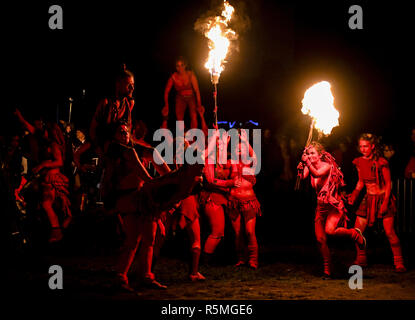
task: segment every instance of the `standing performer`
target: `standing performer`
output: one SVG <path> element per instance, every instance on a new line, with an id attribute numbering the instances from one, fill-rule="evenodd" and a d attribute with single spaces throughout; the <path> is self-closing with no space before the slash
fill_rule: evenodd
<path id="1" fill-rule="evenodd" d="M 231 179 L 237 178 L 238 182 L 230 189 L 228 208 L 228 213 L 231 220 L 232 226 L 235 233 L 235 247 L 237 252 L 238 260 L 236 266 L 240 266 L 248 263 L 249 268 L 258 269 L 258 245 L 255 230 L 257 216 L 261 216 L 260 204 L 252 187 L 256 184 L 256 179 L 254 173 L 250 174 L 244 171 L 252 171 L 251 165 L 257 161 L 255 153 L 248 141 L 245 131 L 242 131 L 240 135 L 241 139 L 237 151 L 238 159 L 237 163 L 232 163 L 231 175 Z M 248 153 L 253 159 L 253 163 L 245 164 L 241 159 L 247 159 Z M 247 237 L 247 246 L 244 238 Z"/>
<path id="2" fill-rule="evenodd" d="M 98 105 L 90 125 L 90 137 L 98 155 L 102 157 L 105 153 L 112 138 L 111 133 L 115 131 L 114 127 L 121 121 L 125 122 L 131 129 L 131 115 L 134 105 L 133 93 L 134 91 L 134 77 L 133 73 L 126 69 L 124 64 L 123 68 L 116 78 L 115 88 L 115 92 L 112 97 L 101 100 Z"/>
<path id="3" fill-rule="evenodd" d="M 61 169 L 64 163 L 65 149 L 65 142 L 63 134 L 58 125 L 54 123 L 49 123 L 46 130 L 47 136 L 47 146 L 43 161 L 38 166 L 34 167 L 32 171 L 34 174 L 41 173 L 42 177 L 42 197 L 41 204 L 47 215 L 52 229 L 49 240 L 50 243 L 60 241 L 63 237 L 63 235 L 58 217 L 53 206 L 57 199 L 61 200 L 61 208 L 64 214 L 64 218 L 61 227 L 66 228 L 72 220 L 72 216 L 70 208 L 70 202 L 68 198 L 69 193 L 68 189 L 69 185 L 69 181 L 67 177 L 61 173 Z"/>
<path id="4" fill-rule="evenodd" d="M 206 157 L 204 172 L 204 187 L 201 192 L 200 201 L 200 205 L 208 219 L 210 227 L 210 233 L 206 240 L 203 251 L 203 260 L 209 263 L 216 248 L 224 236 L 225 226 L 225 211 L 228 204 L 229 188 L 236 186 L 239 187 L 241 183 L 237 176 L 230 180 L 231 168 L 232 170 L 230 158 L 226 164 L 208 162 L 208 157 Z M 224 135 L 223 139 L 219 139 L 219 150 L 223 152 L 227 152 L 228 136 Z M 216 138 L 219 131 L 215 131 L 216 134 L 211 138 L 211 143 L 215 143 Z"/>
<path id="5" fill-rule="evenodd" d="M 162 110 L 162 114 L 165 119 L 167 119 L 169 111 L 169 104 L 168 99 L 170 90 L 174 86 L 176 92 L 175 105 L 176 121 L 183 121 L 186 109 L 188 106 L 191 121 L 190 128 L 198 128 L 197 109 L 202 107 L 198 83 L 197 79 L 193 71 L 187 70 L 187 63 L 183 57 L 179 57 L 176 61 L 176 72 L 174 72 L 168 80 L 165 88 L 164 99 L 165 104 Z"/>
<path id="6" fill-rule="evenodd" d="M 355 227 L 359 228 L 363 232 L 367 226 L 372 227 L 376 219 L 382 219 L 385 232 L 391 247 L 394 259 L 394 263 L 396 272 L 406 272 L 401 250 L 400 241 L 395 232 L 394 227 L 394 216 L 396 212 L 396 206 L 395 199 L 391 192 L 391 181 L 389 165 L 386 159 L 381 157 L 376 145 L 376 138 L 373 134 L 365 133 L 360 136 L 359 141 L 359 150 L 363 156 L 353 160 L 353 164 L 357 167 L 359 179 L 355 189 L 349 197 L 348 204 L 353 204 L 361 191 L 365 186 L 367 191 L 356 213 Z M 366 251 L 362 248 L 357 247 L 357 255 L 355 263 L 362 266 L 367 266 L 367 262 Z"/>
<path id="7" fill-rule="evenodd" d="M 327 243 L 326 235 L 337 236 L 345 236 L 353 239 L 360 248 L 364 249 L 366 244 L 366 240 L 358 228 L 348 229 L 346 227 L 347 216 L 346 216 L 344 204 L 339 193 L 339 188 L 344 185 L 343 175 L 337 166 L 333 157 L 327 152 L 326 152 L 321 144 L 317 142 L 312 142 L 305 150 L 302 156 L 302 161 L 298 167 L 301 173 L 301 178 L 304 179 L 311 174 L 311 185 L 316 190 L 317 196 L 317 204 L 315 220 L 315 233 L 321 254 L 323 258 L 324 272 L 325 277 L 331 277 L 331 263 L 330 252 Z"/>

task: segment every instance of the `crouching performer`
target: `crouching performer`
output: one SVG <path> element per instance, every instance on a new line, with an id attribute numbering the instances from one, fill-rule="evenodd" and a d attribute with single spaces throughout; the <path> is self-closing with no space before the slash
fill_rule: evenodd
<path id="1" fill-rule="evenodd" d="M 339 188 L 344 185 L 343 176 L 334 159 L 329 153 L 325 151 L 322 145 L 317 142 L 312 142 L 305 150 L 302 156 L 302 160 L 298 167 L 301 178 L 305 180 L 310 174 L 312 187 L 316 190 L 317 196 L 317 205 L 315 219 L 315 233 L 320 251 L 323 258 L 324 271 L 324 278 L 331 278 L 331 259 L 326 237 L 327 235 L 334 236 L 342 236 L 351 238 L 360 248 L 364 249 L 366 244 L 366 240 L 358 228 L 348 229 L 346 227 L 347 218 L 345 208 L 339 192 Z"/>

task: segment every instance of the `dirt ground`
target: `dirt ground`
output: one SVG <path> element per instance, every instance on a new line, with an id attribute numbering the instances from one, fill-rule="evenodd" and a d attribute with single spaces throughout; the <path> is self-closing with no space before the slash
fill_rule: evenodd
<path id="1" fill-rule="evenodd" d="M 187 275 L 188 266 L 186 256 L 173 257 L 162 253 L 155 266 L 155 272 L 159 281 L 168 286 L 167 290 L 148 289 L 139 286 L 136 277 L 136 264 L 134 264 L 130 276 L 130 283 L 138 289 L 136 294 L 115 291 L 111 280 L 113 276 L 112 266 L 116 257 L 114 253 L 91 256 L 57 253 L 52 255 L 48 252 L 20 261 L 20 265 L 13 269 L 11 276 L 15 285 L 19 288 L 19 292 L 48 296 L 52 294 L 48 287 L 49 276 L 48 271 L 50 265 L 58 265 L 62 266 L 64 288 L 58 295 L 79 299 L 118 300 L 266 300 L 415 300 L 415 271 L 410 264 L 408 272 L 401 274 L 394 273 L 391 259 L 386 249 L 377 249 L 370 253 L 374 264 L 363 270 L 363 289 L 350 290 L 348 283 L 351 276 L 348 272 L 348 266 L 353 258 L 353 251 L 343 248 L 332 249 L 334 268 L 333 279 L 326 280 L 321 277 L 319 257 L 315 247 L 311 245 L 293 245 L 295 246 L 262 247 L 260 252 L 261 262 L 259 270 L 252 270 L 246 267 L 237 268 L 229 261 L 200 266 L 201 273 L 208 279 L 203 282 L 193 283 L 188 280 Z"/>

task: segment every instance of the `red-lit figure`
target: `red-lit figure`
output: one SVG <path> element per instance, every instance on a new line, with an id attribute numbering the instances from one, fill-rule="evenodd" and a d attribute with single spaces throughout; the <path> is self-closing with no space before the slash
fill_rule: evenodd
<path id="1" fill-rule="evenodd" d="M 349 204 L 353 204 L 356 200 L 362 189 L 366 186 L 366 193 L 356 213 L 356 218 L 355 227 L 363 231 L 368 227 L 372 227 L 376 219 L 382 219 L 385 233 L 390 243 L 394 259 L 395 270 L 398 272 L 406 272 L 401 250 L 400 241 L 395 232 L 394 227 L 394 217 L 396 213 L 396 204 L 395 199 L 391 191 L 391 179 L 389 166 L 387 160 L 381 156 L 376 147 L 376 137 L 372 134 L 365 133 L 361 135 L 359 139 L 359 150 L 362 154 L 361 157 L 354 159 L 353 164 L 357 167 L 359 179 L 355 188 L 348 200 Z M 367 266 L 366 250 L 357 247 L 357 256 L 354 263 L 363 266 Z"/>
<path id="2" fill-rule="evenodd" d="M 125 124 L 121 123 L 116 128 L 113 142 L 108 147 L 107 157 L 102 187 L 102 193 L 106 207 L 113 210 L 120 215 L 123 230 L 125 234 L 125 240 L 116 267 L 117 277 L 120 287 L 129 291 L 133 291 L 129 284 L 127 275 L 133 261 L 138 247 L 141 241 L 141 246 L 139 254 L 140 275 L 144 284 L 157 288 L 167 288 L 155 280 L 155 277 L 151 270 L 154 242 L 159 218 L 152 212 L 141 212 L 140 202 L 143 196 L 141 191 L 144 184 L 152 179 L 142 164 L 131 144 L 130 139 L 130 128 Z"/>
<path id="3" fill-rule="evenodd" d="M 258 269 L 258 245 L 255 230 L 257 216 L 261 216 L 261 210 L 260 205 L 253 188 L 256 182 L 254 171 L 256 161 L 256 155 L 247 138 L 246 132 L 242 130 L 240 136 L 241 140 L 237 147 L 236 154 L 239 160 L 231 164 L 231 179 L 236 178 L 238 181 L 230 190 L 228 206 L 228 212 L 235 235 L 235 248 L 237 252 L 237 256 L 238 260 L 236 266 L 244 265 L 248 263 L 249 268 Z M 248 162 L 248 157 L 252 157 L 252 161 Z"/>
<path id="4" fill-rule="evenodd" d="M 312 187 L 316 190 L 317 196 L 317 205 L 315 219 L 315 233 L 317 241 L 323 260 L 323 272 L 325 277 L 331 277 L 331 260 L 329 248 L 327 244 L 327 235 L 334 236 L 343 236 L 353 239 L 358 246 L 363 249 L 366 244 L 366 240 L 358 228 L 350 229 L 346 229 L 346 224 L 347 218 L 344 205 L 339 192 L 339 188 L 344 185 L 343 179 L 343 175 L 337 166 L 334 159 L 329 153 L 325 151 L 322 145 L 317 142 L 312 142 L 304 151 L 301 162 L 298 167 L 302 180 L 310 175 Z"/>
<path id="5" fill-rule="evenodd" d="M 64 218 L 62 224 L 62 228 L 66 228 L 72 220 L 72 216 L 70 208 L 70 202 L 68 198 L 69 192 L 68 190 L 69 182 L 68 178 L 64 175 L 60 171 L 64 164 L 64 160 L 65 140 L 62 132 L 57 124 L 52 123 L 47 126 L 46 133 L 46 138 L 47 140 L 45 158 L 39 165 L 33 168 L 32 172 L 35 174 L 40 173 L 42 176 L 42 197 L 41 204 L 47 215 L 52 228 L 51 234 L 49 240 L 50 243 L 60 241 L 63 237 L 63 235 L 59 219 L 54 209 L 55 200 L 60 199 L 61 203 L 61 208 L 64 214 Z"/>
<path id="6" fill-rule="evenodd" d="M 207 157 L 204 172 L 204 188 L 201 193 L 200 199 L 200 203 L 203 210 L 208 219 L 210 227 L 210 233 L 207 238 L 205 243 L 203 252 L 205 261 L 209 263 L 216 248 L 224 236 L 225 224 L 225 212 L 229 199 L 229 188 L 236 186 L 240 186 L 240 181 L 235 177 L 234 179 L 230 179 L 231 169 L 232 169 L 230 159 L 224 164 L 220 164 L 220 160 L 210 164 Z M 227 153 L 228 136 L 224 135 L 223 139 L 218 139 L 219 151 Z M 214 143 L 218 135 L 212 137 L 211 143 Z"/>
<path id="7" fill-rule="evenodd" d="M 162 114 L 165 119 L 167 119 L 169 111 L 169 103 L 168 99 L 171 88 L 174 86 L 176 91 L 175 104 L 176 121 L 183 121 L 184 119 L 186 108 L 188 108 L 191 123 L 190 124 L 190 128 L 198 128 L 197 109 L 202 107 L 200 93 L 197 79 L 193 71 L 187 69 L 187 63 L 183 57 L 179 57 L 176 61 L 176 72 L 173 73 L 168 80 L 165 88 L 164 97 L 164 102 L 165 104 L 162 110 Z"/>
<path id="8" fill-rule="evenodd" d="M 96 151 L 101 158 L 105 153 L 112 138 L 110 132 L 114 132 L 114 128 L 119 122 L 123 121 L 131 128 L 132 123 L 131 115 L 134 105 L 133 93 L 134 91 L 134 77 L 133 73 L 126 69 L 124 64 L 122 71 L 117 75 L 115 86 L 115 92 L 112 97 L 103 99 L 99 102 L 96 110 L 90 125 L 90 137 Z"/>

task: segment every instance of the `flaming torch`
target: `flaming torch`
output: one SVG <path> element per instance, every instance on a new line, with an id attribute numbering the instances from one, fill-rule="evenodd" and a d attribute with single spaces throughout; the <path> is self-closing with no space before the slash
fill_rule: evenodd
<path id="1" fill-rule="evenodd" d="M 215 106 L 214 109 L 215 123 L 217 128 L 217 84 L 218 84 L 220 75 L 224 68 L 223 64 L 226 63 L 225 58 L 226 58 L 231 40 L 235 40 L 237 37 L 236 33 L 227 26 L 232 17 L 234 10 L 234 8 L 225 0 L 223 4 L 224 6 L 221 16 L 210 17 L 204 27 L 203 25 L 204 34 L 209 40 L 208 45 L 210 49 L 207 62 L 206 61 L 205 66 L 209 71 L 211 75 L 211 81 L 214 86 L 214 94 L 213 92 Z"/>
<path id="2" fill-rule="evenodd" d="M 321 81 L 323 82 L 316 83 L 305 92 L 302 102 L 303 106 L 301 110 L 303 114 L 309 115 L 311 118 L 311 122 L 307 141 L 305 147 L 306 147 L 310 144 L 312 139 L 313 129 L 316 128 L 321 134 L 328 135 L 330 134 L 333 128 L 339 125 L 339 113 L 334 106 L 334 98 L 330 89 L 331 87 L 330 83 L 326 81 Z M 301 177 L 297 175 L 297 182 L 296 180 L 295 190 L 299 189 Z"/>

